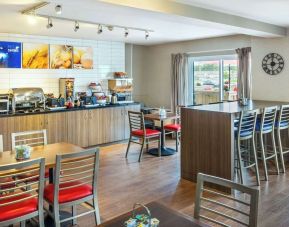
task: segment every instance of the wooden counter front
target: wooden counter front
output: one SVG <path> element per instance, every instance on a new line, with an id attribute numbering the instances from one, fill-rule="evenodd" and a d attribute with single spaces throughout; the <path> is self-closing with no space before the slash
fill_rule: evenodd
<path id="1" fill-rule="evenodd" d="M 288 103 L 283 102 L 265 101 L 257 101 L 253 100 L 248 106 L 242 106 L 237 102 L 232 102 L 183 108 L 182 107 L 181 114 L 182 129 L 181 142 L 181 177 L 188 180 L 195 182 L 197 181 L 197 175 L 199 172 L 233 180 L 234 156 L 234 120 L 241 110 L 257 110 L 261 113 L 263 107 L 278 106 Z"/>
<path id="2" fill-rule="evenodd" d="M 103 108 L 85 109 L 74 111 L 70 111 L 43 113 L 27 115 L 7 116 L 8 117 L 0 116 L 0 135 L 3 135 L 4 151 L 11 150 L 11 133 L 16 132 L 36 130 L 46 129 L 48 142 L 49 144 L 63 142 L 74 144 L 82 147 L 86 147 L 123 140 L 128 139 L 129 137 L 129 125 L 127 112 L 130 110 L 135 111 L 140 111 L 140 104 L 132 104 L 128 105 Z"/>

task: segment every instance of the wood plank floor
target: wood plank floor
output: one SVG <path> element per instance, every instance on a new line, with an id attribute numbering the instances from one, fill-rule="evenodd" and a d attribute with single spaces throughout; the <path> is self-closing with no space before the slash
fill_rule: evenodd
<path id="1" fill-rule="evenodd" d="M 128 211 L 132 208 L 134 202 L 139 202 L 145 204 L 156 200 L 178 211 L 188 215 L 193 216 L 195 191 L 195 184 L 185 180 L 180 179 L 180 154 L 161 158 L 155 157 L 145 154 L 142 163 L 137 163 L 139 146 L 133 145 L 127 161 L 124 157 L 126 148 L 126 144 L 116 144 L 101 148 L 99 182 L 99 201 L 101 217 L 103 222 Z M 265 227 L 282 226 L 289 227 L 289 174 L 269 175 L 269 181 L 265 183 L 261 170 L 261 190 L 258 221 L 260 226 Z M 78 218 L 78 226 L 95 226 L 94 220 L 93 216 Z M 174 146 L 174 141 L 167 141 L 170 145 Z M 272 173 L 275 171 L 272 166 Z M 252 183 L 254 186 L 254 181 L 252 178 Z"/>

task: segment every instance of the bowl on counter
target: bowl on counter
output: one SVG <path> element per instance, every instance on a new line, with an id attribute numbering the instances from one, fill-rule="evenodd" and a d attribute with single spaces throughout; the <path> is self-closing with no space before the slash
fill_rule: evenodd
<path id="1" fill-rule="evenodd" d="M 98 99 L 97 102 L 97 104 L 104 105 L 106 104 L 106 99 Z"/>

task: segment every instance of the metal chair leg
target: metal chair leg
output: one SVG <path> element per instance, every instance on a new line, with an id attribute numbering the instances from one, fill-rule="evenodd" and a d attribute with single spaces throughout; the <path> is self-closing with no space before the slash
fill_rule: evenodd
<path id="1" fill-rule="evenodd" d="M 147 138 L 146 145 L 146 151 L 149 152 L 149 142 Z"/>
<path id="2" fill-rule="evenodd" d="M 60 220 L 59 207 L 54 206 L 53 211 L 54 219 L 55 227 L 61 227 Z"/>
<path id="3" fill-rule="evenodd" d="M 131 141 L 131 135 L 128 142 L 128 144 L 126 152 L 125 158 L 127 158 L 130 147 Z"/>
<path id="4" fill-rule="evenodd" d="M 75 217 L 77 214 L 77 207 L 78 206 L 74 205 L 72 207 L 72 216 Z M 77 225 L 77 218 L 74 218 L 73 220 L 72 218 L 72 223 L 73 225 Z"/>
<path id="5" fill-rule="evenodd" d="M 96 225 L 102 224 L 101 223 L 99 212 L 99 208 L 97 198 L 94 197 L 93 200 L 94 212 L 95 210 L 94 214 L 95 212 L 95 219 Z"/>
<path id="6" fill-rule="evenodd" d="M 20 222 L 20 227 L 25 227 L 26 225 L 26 220 Z"/>
<path id="7" fill-rule="evenodd" d="M 265 180 L 268 181 L 268 175 L 267 166 L 265 153 L 264 148 L 263 134 L 261 132 L 260 134 L 260 138 L 261 150 L 261 154 L 263 162 L 264 168 Z"/>
<path id="8" fill-rule="evenodd" d="M 256 139 L 252 138 L 253 154 L 255 165 L 255 171 L 257 186 L 261 185 L 260 184 L 260 179 L 259 175 L 258 162 L 256 149 L 255 140 Z"/>
<path id="9" fill-rule="evenodd" d="M 240 183 L 243 184 L 244 184 L 243 171 L 242 165 L 243 167 L 241 156 L 241 152 L 240 141 L 237 141 L 237 151 L 238 161 L 240 172 L 239 170 L 240 176 Z"/>
<path id="10" fill-rule="evenodd" d="M 142 157 L 144 145 L 145 143 L 145 137 L 142 141 L 142 143 L 139 157 L 138 162 L 140 162 Z"/>
<path id="11" fill-rule="evenodd" d="M 176 152 L 180 151 L 179 150 L 179 134 L 180 133 L 176 132 Z"/>
<path id="12" fill-rule="evenodd" d="M 159 135 L 158 146 L 158 156 L 161 157 L 161 134 Z"/>
<path id="13" fill-rule="evenodd" d="M 279 149 L 278 149 L 280 157 L 282 169 L 282 172 L 285 173 L 285 166 L 283 152 L 282 142 L 281 139 L 280 131 L 278 128 L 277 133 L 277 137 Z"/>
<path id="14" fill-rule="evenodd" d="M 275 161 L 277 173 L 278 176 L 280 171 L 279 170 L 279 166 L 277 153 L 276 148 L 275 138 L 274 131 L 272 131 L 271 134 L 272 141 L 273 147 L 273 151 L 275 155 Z"/>

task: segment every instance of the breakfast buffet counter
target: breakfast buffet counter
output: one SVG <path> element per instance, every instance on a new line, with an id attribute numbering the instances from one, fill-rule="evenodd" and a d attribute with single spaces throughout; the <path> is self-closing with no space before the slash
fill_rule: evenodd
<path id="1" fill-rule="evenodd" d="M 60 110 L 43 110 L 43 112 L 7 114 L 0 115 L 0 135 L 3 135 L 4 145 L 4 150 L 11 150 L 11 133 L 15 132 L 36 130 L 47 129 L 47 135 L 48 143 L 68 142 L 83 147 L 87 147 L 96 145 L 124 140 L 129 138 L 129 123 L 127 114 L 129 110 L 136 111 L 140 111 L 140 103 L 130 103 L 128 104 L 120 104 L 101 106 L 86 108 L 76 108 Z"/>

